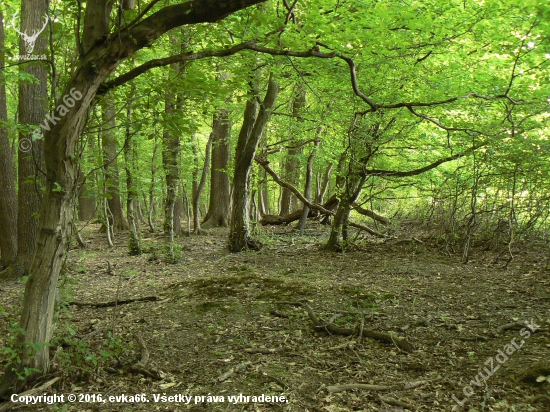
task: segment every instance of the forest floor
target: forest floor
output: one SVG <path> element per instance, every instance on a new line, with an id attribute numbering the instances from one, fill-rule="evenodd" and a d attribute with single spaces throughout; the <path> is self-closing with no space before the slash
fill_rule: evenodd
<path id="1" fill-rule="evenodd" d="M 364 242 L 358 251 L 331 254 L 320 249 L 328 228 L 310 227 L 302 238 L 287 227 L 263 228 L 258 235 L 265 246 L 261 252 L 226 253 L 227 230 L 210 230 L 208 235 L 178 238 L 181 256 L 178 264 L 167 263 L 163 256 L 163 237 L 144 233 L 143 244 L 148 252 L 138 257 L 128 257 L 125 234 L 116 236 L 114 248 L 108 248 L 105 237 L 95 224 L 82 231 L 89 248 L 70 252 L 61 293 L 65 302 L 77 302 L 61 309 L 56 334 L 60 337 L 52 349 L 54 371 L 41 382 L 57 377 L 61 379 L 40 394 L 65 394 L 65 404 L 16 406 L 17 410 L 30 411 L 361 411 L 450 411 L 464 401 L 461 411 L 550 411 L 550 272 L 547 249 L 537 243 L 516 248 L 514 258 L 505 270 L 503 260 L 494 265 L 496 251 L 473 250 L 468 264 L 460 263 L 460 253 L 450 255 L 443 244 L 419 233 L 409 242 Z M 9 343 L 9 323 L 16 318 L 24 287 L 20 281 L 0 284 L 0 347 Z M 306 305 L 326 324 L 396 334 L 416 347 L 408 353 L 394 344 L 363 337 L 338 335 L 313 326 Z M 95 403 L 80 394 L 125 395 L 144 394 L 149 402 L 121 403 Z M 375 385 L 339 392 L 343 384 Z M 126 299 L 154 296 L 156 300 L 124 303 Z M 155 402 L 155 395 L 182 396 L 177 399 Z M 67 403 L 68 393 L 75 393 L 83 402 Z M 254 397 L 283 395 L 268 402 Z M 0 367 L 6 364 L 7 354 L 0 355 Z M 116 300 L 117 306 L 97 306 Z M 234 399 L 240 394 L 251 398 Z M 250 353 L 270 349 L 269 353 Z"/>

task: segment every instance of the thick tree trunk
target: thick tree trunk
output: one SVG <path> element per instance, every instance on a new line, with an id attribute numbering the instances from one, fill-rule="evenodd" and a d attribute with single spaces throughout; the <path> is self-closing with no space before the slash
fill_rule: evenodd
<path id="1" fill-rule="evenodd" d="M 80 189 L 78 193 L 78 219 L 81 221 L 88 221 L 92 219 L 96 216 L 96 202 L 95 197 L 89 187 L 87 183 L 81 181 L 80 185 Z"/>
<path id="2" fill-rule="evenodd" d="M 250 173 L 256 150 L 264 129 L 268 122 L 271 115 L 271 110 L 277 98 L 279 87 L 271 75 L 266 93 L 258 114 L 256 97 L 252 96 L 246 106 L 243 123 L 238 139 L 235 160 L 235 169 L 233 183 L 233 192 L 229 242 L 229 251 L 234 252 L 239 252 L 248 248 L 258 249 L 259 245 L 251 239 L 249 223 L 250 181 Z"/>
<path id="3" fill-rule="evenodd" d="M 111 226 L 116 230 L 128 230 L 128 223 L 124 217 L 120 193 L 120 179 L 118 163 L 118 156 L 116 132 L 116 121 L 114 107 L 114 101 L 111 99 L 107 99 L 107 107 L 102 111 L 103 123 L 103 129 L 101 133 L 101 137 L 104 155 L 104 163 L 105 177 L 107 180 L 108 205 L 112 216 Z"/>
<path id="4" fill-rule="evenodd" d="M 8 134 L 8 130 L 4 122 L 8 121 L 7 106 L 7 101 L 4 70 L 0 71 L 0 186 L 2 189 L 0 195 L 0 270 L 14 263 L 17 256 L 17 197 L 15 187 L 14 162 L 14 154 L 9 141 Z M 4 24 L 2 12 L 0 9 L 0 66 L 5 67 L 4 47 L 5 43 Z"/>
<path id="5" fill-rule="evenodd" d="M 18 250 L 17 262 L 14 267 L 18 275 L 26 274 L 33 255 L 38 235 L 38 214 L 40 210 L 42 188 L 44 184 L 44 179 L 41 172 L 44 168 L 44 148 L 42 139 L 33 140 L 31 133 L 27 132 L 19 132 L 19 145 L 22 150 L 18 150 L 18 211 L 17 216 Z M 46 62 L 32 62 L 19 66 L 22 78 L 19 84 L 19 99 L 18 112 L 20 125 L 36 127 L 46 121 L 48 102 L 48 66 Z M 21 32 L 31 33 L 44 25 L 44 15 L 48 13 L 48 0 L 33 0 L 21 2 Z M 48 29 L 46 28 L 37 39 L 32 54 L 37 55 L 44 55 L 47 49 Z M 19 55 L 26 55 L 27 51 L 23 36 L 19 36 Z M 32 82 L 28 81 L 29 76 L 33 76 L 38 80 Z"/>
<path id="6" fill-rule="evenodd" d="M 223 109 L 214 114 L 212 132 L 214 136 L 212 144 L 211 178 L 209 208 L 202 225 L 203 228 L 228 227 L 230 202 L 230 182 L 228 172 L 230 157 L 230 150 L 229 139 L 231 131 L 231 124 L 227 110 Z"/>
<path id="7" fill-rule="evenodd" d="M 336 213 L 334 217 L 329 238 L 329 239 L 323 248 L 326 250 L 331 251 L 340 252 L 344 250 L 341 240 L 342 227 L 346 221 L 350 211 L 349 206 L 346 202 L 340 202 Z"/>
<path id="8" fill-rule="evenodd" d="M 45 192 L 40 215 L 40 229 L 38 233 L 37 251 L 33 256 L 25 289 L 20 326 L 25 332 L 18 335 L 15 349 L 22 362 L 8 364 L 0 385 L 0 400 L 37 375 L 30 368 L 37 369 L 46 374 L 49 368 L 49 345 L 53 332 L 53 319 L 59 276 L 69 245 L 73 216 L 73 205 L 76 195 L 77 177 L 75 147 L 84 126 L 87 115 L 100 86 L 121 62 L 169 30 L 180 25 L 216 21 L 238 10 L 260 1 L 254 0 L 244 0 L 236 3 L 205 0 L 198 0 L 164 8 L 127 30 L 112 38 L 108 38 L 86 53 L 64 90 L 62 96 L 78 93 L 79 98 L 55 124 L 46 133 L 44 139 L 45 148 L 46 180 Z M 104 0 L 88 0 L 86 15 L 107 14 L 103 11 L 107 7 Z M 89 34 L 84 29 L 83 38 L 90 38 Z M 19 380 L 17 376 L 20 372 L 25 379 Z M 25 376 L 24 369 L 32 373 Z M 92 45 L 97 41 L 98 37 L 92 40 Z"/>

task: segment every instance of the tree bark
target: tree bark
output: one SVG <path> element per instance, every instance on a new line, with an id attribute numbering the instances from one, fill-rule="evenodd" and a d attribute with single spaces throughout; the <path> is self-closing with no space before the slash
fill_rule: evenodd
<path id="1" fill-rule="evenodd" d="M 93 196 L 92 191 L 88 185 L 87 181 L 80 181 L 80 189 L 78 193 L 78 219 L 81 221 L 88 221 L 94 218 L 96 214 L 96 205 L 95 196 Z"/>
<path id="2" fill-rule="evenodd" d="M 111 226 L 116 230 L 128 230 L 128 223 L 124 216 L 120 194 L 120 179 L 118 163 L 118 155 L 116 131 L 116 120 L 113 99 L 107 99 L 106 103 L 107 107 L 102 112 L 103 128 L 101 132 L 101 138 L 104 155 L 104 163 L 105 177 L 107 181 L 108 206 L 112 215 L 112 221 L 110 221 Z"/>
<path id="3" fill-rule="evenodd" d="M 8 121 L 6 89 L 5 84 L 5 73 L 2 69 L 0 72 L 0 186 L 2 189 L 0 193 L 0 269 L 1 270 L 15 262 L 17 255 L 17 197 L 15 187 L 14 162 L 14 153 L 10 145 L 6 123 Z M 5 67 L 5 57 L 4 53 L 5 43 L 4 23 L 2 11 L 0 9 L 0 66 Z"/>
<path id="4" fill-rule="evenodd" d="M 201 174 L 200 182 L 197 182 L 199 169 L 199 165 L 198 152 L 195 139 L 193 139 L 193 148 L 195 156 L 195 167 L 193 175 L 193 206 L 194 228 L 193 233 L 197 235 L 204 234 L 204 230 L 201 229 L 200 220 L 200 198 L 205 185 L 206 179 L 210 165 L 210 159 L 212 143 L 215 134 L 212 132 L 207 143 L 205 153 L 205 157 Z"/>
<path id="5" fill-rule="evenodd" d="M 174 235 L 181 235 L 182 231 L 181 227 L 176 227 L 176 222 L 174 218 L 174 212 L 180 175 L 180 171 L 178 162 L 180 150 L 180 136 L 168 128 L 165 128 L 163 135 L 163 148 L 162 152 L 163 166 L 165 171 L 167 192 L 164 215 L 164 230 L 165 236 L 169 239 L 174 238 Z M 167 120 L 175 115 L 176 108 L 176 95 L 172 92 L 167 92 L 165 96 L 165 113 Z M 178 70 L 177 64 L 171 69 Z"/>
<path id="6" fill-rule="evenodd" d="M 28 132 L 19 132 L 19 143 L 20 149 L 29 144 L 30 150 L 18 150 L 18 211 L 17 215 L 18 251 L 17 263 L 13 266 L 18 275 L 26 274 L 35 249 L 37 239 L 42 188 L 44 184 L 44 148 L 42 139 L 33 139 L 32 133 Z M 32 83 L 27 80 L 20 80 L 19 87 L 19 97 L 18 112 L 20 125 L 36 127 L 46 121 L 48 102 L 48 66 L 46 62 L 30 62 L 19 66 L 21 75 L 26 77 L 33 76 L 38 80 Z M 33 0 L 21 2 L 21 32 L 31 33 L 44 24 L 44 17 L 48 12 L 49 0 Z M 49 31 L 47 27 L 37 39 L 32 53 L 36 55 L 44 55 L 47 49 Z M 19 44 L 19 55 L 27 55 L 24 39 L 20 35 Z"/>
<path id="7" fill-rule="evenodd" d="M 73 208 L 78 180 L 75 147 L 84 126 L 87 115 L 100 86 L 119 64 L 140 49 L 148 45 L 170 29 L 182 25 L 217 21 L 238 10 L 260 2 L 256 0 L 228 1 L 198 0 L 164 8 L 116 36 L 105 39 L 85 55 L 64 89 L 63 97 L 77 90 L 81 97 L 45 134 L 46 187 L 41 209 L 37 248 L 31 263 L 23 301 L 20 328 L 25 331 L 17 336 L 16 350 L 21 362 L 9 364 L 0 384 L 0 399 L 4 398 L 38 374 L 27 368 L 39 369 L 45 375 L 49 368 L 49 344 L 52 338 L 54 325 L 53 321 L 59 276 L 69 246 L 73 217 Z M 102 11 L 106 6 L 89 0 L 86 15 L 91 12 L 92 5 Z M 21 380 L 17 376 L 26 369 L 31 372 Z M 85 30 L 82 37 L 88 36 Z"/>
<path id="8" fill-rule="evenodd" d="M 259 244 L 250 237 L 249 216 L 250 188 L 250 174 L 257 147 L 265 127 L 269 120 L 273 106 L 278 95 L 279 87 L 271 74 L 265 96 L 258 113 L 258 105 L 255 96 L 251 96 L 246 105 L 243 123 L 239 136 L 236 149 L 234 178 L 229 242 L 229 251 L 234 252 L 239 252 L 249 248 L 258 250 Z"/>
<path id="9" fill-rule="evenodd" d="M 297 185 L 299 177 L 299 170 L 300 164 L 298 156 L 302 151 L 302 146 L 297 144 L 296 144 L 298 140 L 295 135 L 299 132 L 292 129 L 290 139 L 292 147 L 289 149 L 284 164 L 284 168 L 283 179 L 293 185 Z M 280 215 L 288 215 L 292 209 L 296 207 L 297 199 L 288 188 L 282 187 Z M 306 93 L 304 89 L 300 89 L 294 97 L 293 106 L 293 118 L 297 119 L 297 121 L 301 121 L 301 114 L 306 105 Z"/>
<path id="10" fill-rule="evenodd" d="M 140 255 L 142 251 L 140 238 L 136 223 L 136 214 L 134 208 L 134 204 L 138 198 L 138 193 L 135 181 L 133 175 L 133 168 L 135 167 L 137 155 L 134 141 L 131 130 L 131 124 L 133 112 L 132 109 L 132 101 L 128 101 L 126 124 L 126 137 L 124 147 L 127 196 L 127 213 L 129 229 L 129 255 L 134 256 Z M 130 99 L 134 98 L 135 87 L 133 85 Z"/>
<path id="11" fill-rule="evenodd" d="M 314 160 L 316 152 L 320 143 L 318 139 L 315 143 L 315 146 L 312 150 L 309 156 L 307 165 L 305 183 L 304 197 L 308 200 L 311 200 L 312 196 L 313 165 Z M 299 226 L 300 235 L 303 235 L 307 221 L 309 212 L 309 208 L 305 203 L 300 221 Z"/>
<path id="12" fill-rule="evenodd" d="M 229 219 L 230 197 L 230 181 L 228 173 L 230 158 L 230 150 L 229 139 L 231 131 L 231 123 L 227 110 L 223 109 L 214 114 L 212 132 L 214 136 L 212 144 L 211 167 L 211 178 L 209 208 L 206 216 L 202 224 L 205 229 L 217 227 L 227 227 Z"/>
<path id="13" fill-rule="evenodd" d="M 97 174 L 94 170 L 92 173 L 86 174 L 81 170 L 81 174 L 79 178 L 80 188 L 78 194 L 78 219 L 81 221 L 88 221 L 97 216 L 97 208 L 95 190 L 97 187 Z M 94 153 L 95 149 L 95 141 L 91 134 L 86 145 L 88 145 L 87 156 L 90 163 L 94 165 L 95 159 Z"/>

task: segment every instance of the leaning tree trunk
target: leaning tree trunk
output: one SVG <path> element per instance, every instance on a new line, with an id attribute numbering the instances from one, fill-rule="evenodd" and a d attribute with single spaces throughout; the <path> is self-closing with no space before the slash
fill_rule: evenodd
<path id="1" fill-rule="evenodd" d="M 0 270 L 14 263 L 17 256 L 17 198 L 15 187 L 14 164 L 14 153 L 10 146 L 6 124 L 8 119 L 7 108 L 7 102 L 4 71 L 0 71 L 0 186 L 2 189 L 0 195 Z M 5 37 L 2 11 L 0 9 L 0 66 L 5 67 L 4 49 Z"/>
<path id="2" fill-rule="evenodd" d="M 223 109 L 214 114 L 212 131 L 213 135 L 211 162 L 211 178 L 209 208 L 206 216 L 202 224 L 202 228 L 228 227 L 230 202 L 230 182 L 228 172 L 230 157 L 230 152 L 229 139 L 231 131 L 231 123 L 227 110 Z"/>
<path id="3" fill-rule="evenodd" d="M 164 8 L 116 36 L 106 37 L 106 32 L 96 32 L 97 26 L 87 21 L 101 17 L 107 30 L 109 26 L 109 8 L 112 3 L 101 0 L 88 0 L 86 10 L 83 38 L 96 46 L 90 49 L 84 49 L 84 56 L 64 89 L 62 97 L 73 96 L 73 103 L 44 136 L 46 183 L 40 215 L 37 248 L 30 265 L 28 280 L 26 284 L 19 327 L 25 332 L 18 334 L 15 349 L 20 362 L 8 364 L 0 385 L 0 400 L 17 389 L 36 376 L 35 368 L 46 374 L 49 368 L 49 349 L 54 327 L 53 319 L 60 272 L 68 250 L 73 219 L 73 204 L 77 194 L 78 178 L 75 148 L 85 123 L 88 113 L 100 86 L 119 64 L 172 28 L 182 25 L 217 21 L 238 10 L 259 2 L 255 0 L 244 0 L 237 2 L 215 2 L 208 0 L 189 2 Z M 63 103 L 62 98 L 56 104 L 56 108 Z M 98 39 L 103 39 L 102 43 L 96 43 Z M 17 379 L 20 373 L 23 380 Z"/>
<path id="4" fill-rule="evenodd" d="M 35 249 L 38 233 L 38 214 L 40 210 L 42 191 L 44 180 L 41 172 L 44 168 L 44 148 L 42 139 L 33 140 L 31 133 L 21 131 L 19 135 L 18 168 L 18 211 L 17 215 L 18 251 L 17 263 L 13 266 L 17 275 L 26 274 Z M 48 102 L 48 66 L 46 62 L 30 62 L 20 67 L 21 79 L 19 85 L 19 102 L 18 107 L 19 121 L 20 125 L 36 127 L 47 122 L 46 118 Z M 48 12 L 48 0 L 21 1 L 21 32 L 31 33 L 44 25 L 44 17 Z M 32 51 L 36 55 L 44 55 L 47 49 L 48 29 L 46 28 L 38 38 Z M 20 35 L 19 46 L 20 55 L 26 55 L 31 52 L 27 50 L 23 37 Z M 28 77 L 34 77 L 37 81 L 29 82 Z"/>
<path id="5" fill-rule="evenodd" d="M 252 96 L 247 102 L 243 123 L 239 136 L 236 149 L 231 218 L 229 241 L 229 251 L 234 252 L 239 252 L 248 248 L 259 249 L 259 244 L 253 241 L 250 235 L 249 218 L 250 186 L 250 173 L 258 144 L 271 115 L 271 111 L 277 97 L 280 88 L 271 75 L 266 93 L 258 114 L 256 97 Z"/>

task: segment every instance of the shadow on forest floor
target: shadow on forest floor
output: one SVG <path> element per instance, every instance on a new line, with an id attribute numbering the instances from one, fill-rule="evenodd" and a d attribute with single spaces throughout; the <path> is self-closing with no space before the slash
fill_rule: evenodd
<path id="1" fill-rule="evenodd" d="M 313 228 L 303 238 L 286 233 L 291 229 L 277 228 L 284 236 L 265 230 L 262 240 L 266 246 L 261 252 L 230 254 L 225 251 L 227 230 L 210 230 L 209 235 L 178 239 L 182 254 L 178 264 L 168 264 L 162 259 L 163 238 L 150 236 L 142 241 L 149 252 L 139 257 L 128 257 L 125 234 L 116 236 L 114 249 L 109 249 L 97 226 L 88 226 L 83 233 L 89 249 L 71 251 L 63 287 L 65 300 L 81 302 L 61 311 L 57 330 L 58 340 L 52 349 L 54 374 L 62 378 L 45 393 L 100 393 L 104 396 L 146 394 L 149 403 L 121 404 L 84 403 L 28 406 L 17 410 L 88 411 L 152 411 L 156 410 L 229 411 L 450 411 L 458 402 L 467 401 L 461 410 L 478 411 L 550 411 L 550 271 L 546 270 L 546 254 L 534 248 L 518 252 L 506 271 L 492 264 L 495 252 L 474 250 L 468 265 L 460 264 L 460 256 L 446 256 L 444 247 L 427 241 L 396 244 L 367 243 L 362 250 L 341 254 L 326 253 L 318 249 L 325 233 Z M 339 336 L 314 329 L 305 309 L 284 303 L 305 301 L 326 324 L 398 334 L 417 348 L 407 354 L 393 345 L 366 338 Z M 7 311 L 0 315 L 0 347 L 5 346 L 9 337 L 8 326 L 22 300 L 23 285 L 19 283 L 0 284 L 1 304 Z M 227 397 L 240 394 L 251 396 L 284 394 L 289 403 L 230 403 Z M 100 307 L 82 305 L 156 295 L 157 300 Z M 153 394 L 191 395 L 191 402 L 155 402 Z M 150 357 L 143 373 L 133 368 L 143 357 L 140 336 Z M 341 391 L 342 384 L 388 385 Z M 523 322 L 534 322 L 539 328 L 528 337 Z M 204 396 L 205 402 L 195 401 L 195 396 Z M 0 360 L 5 366 L 6 354 Z"/>

